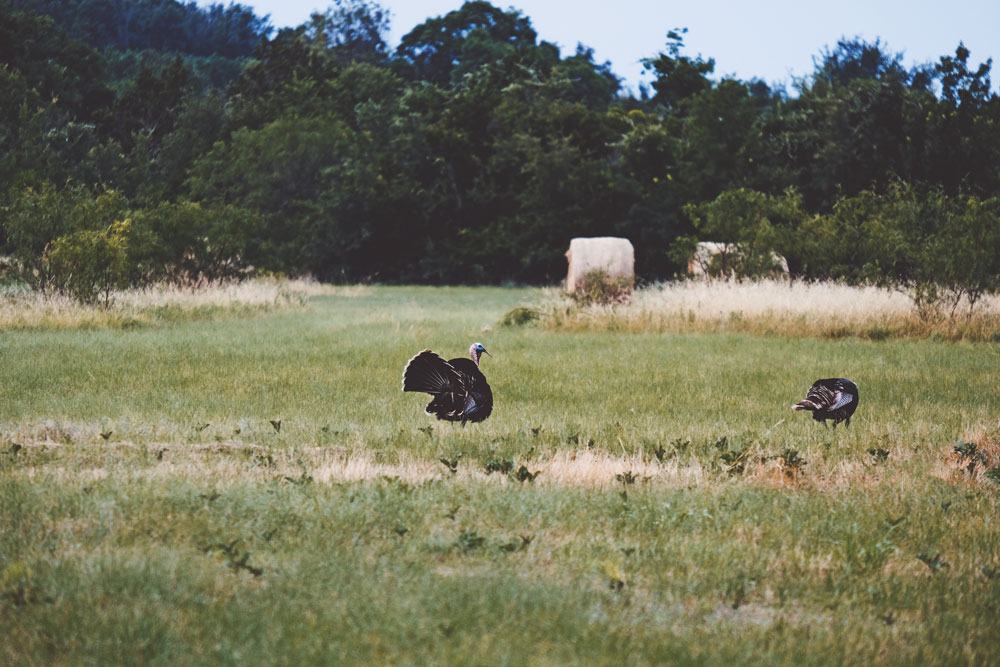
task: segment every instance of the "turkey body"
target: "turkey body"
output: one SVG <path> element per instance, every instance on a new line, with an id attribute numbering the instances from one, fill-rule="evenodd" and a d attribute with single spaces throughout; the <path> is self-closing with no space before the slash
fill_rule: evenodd
<path id="1" fill-rule="evenodd" d="M 477 362 L 478 356 L 474 345 L 471 351 L 475 359 L 457 358 L 447 361 L 427 348 L 410 359 L 403 372 L 403 391 L 428 392 L 433 398 L 424 411 L 442 420 L 461 422 L 481 422 L 491 415 L 493 404 L 493 397 L 491 389 Z"/>
<path id="2" fill-rule="evenodd" d="M 845 422 L 845 427 L 849 425 L 851 417 L 854 413 L 859 403 L 859 395 L 857 385 L 848 379 L 839 378 L 818 379 L 808 391 L 805 399 L 792 406 L 792 410 L 812 410 L 814 420 L 821 421 L 825 424 L 828 419 L 834 420 L 834 429 L 839 422 Z"/>

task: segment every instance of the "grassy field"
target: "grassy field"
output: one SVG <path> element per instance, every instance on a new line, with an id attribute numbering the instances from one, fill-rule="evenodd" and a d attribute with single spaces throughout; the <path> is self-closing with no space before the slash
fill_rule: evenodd
<path id="1" fill-rule="evenodd" d="M 0 331 L 0 664 L 541 664 L 996 664 L 1000 659 L 1000 474 L 1000 345 L 911 339 L 824 338 L 721 332 L 498 326 L 504 312 L 540 297 L 528 289 L 373 287 L 313 293 L 303 303 L 136 321 L 126 328 L 37 324 Z M 432 421 L 422 413 L 425 397 L 399 392 L 402 367 L 424 347 L 457 357 L 478 339 L 492 352 L 482 366 L 498 402 L 489 421 L 464 427 Z M 862 403 L 849 428 L 828 429 L 790 408 L 816 378 L 846 376 L 859 383 Z"/>

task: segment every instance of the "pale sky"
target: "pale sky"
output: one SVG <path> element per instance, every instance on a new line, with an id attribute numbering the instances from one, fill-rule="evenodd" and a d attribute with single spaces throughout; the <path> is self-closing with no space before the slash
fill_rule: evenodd
<path id="1" fill-rule="evenodd" d="M 1000 0 L 840 0 L 819 3 L 806 0 L 758 0 L 754 2 L 725 2 L 718 0 L 502 0 L 491 3 L 505 10 L 513 6 L 529 18 L 540 39 L 560 45 L 564 56 L 574 53 L 578 41 L 594 49 L 597 62 L 612 61 L 612 69 L 635 92 L 639 82 L 650 82 L 639 61 L 665 50 L 666 34 L 669 29 L 687 27 L 685 55 L 716 59 L 716 76 L 731 74 L 745 81 L 758 76 L 772 85 L 812 73 L 814 59 L 826 46 L 833 47 L 840 38 L 858 36 L 871 42 L 879 37 L 891 52 L 902 52 L 904 66 L 938 60 L 942 55 L 952 55 L 961 40 L 970 51 L 972 67 L 992 57 L 1000 57 Z M 439 16 L 460 7 L 463 0 L 380 0 L 380 5 L 392 11 L 390 45 L 394 49 L 402 36 L 431 16 Z M 296 26 L 306 21 L 312 11 L 323 11 L 328 5 L 320 0 L 239 0 L 260 15 L 269 14 L 274 27 Z M 993 70 L 994 88 L 1000 80 L 1000 70 Z"/>

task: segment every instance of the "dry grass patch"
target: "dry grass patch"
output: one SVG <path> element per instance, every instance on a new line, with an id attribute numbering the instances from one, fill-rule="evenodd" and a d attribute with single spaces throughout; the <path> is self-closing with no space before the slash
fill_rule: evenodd
<path id="1" fill-rule="evenodd" d="M 968 484 L 996 484 L 1000 490 L 1000 436 L 980 431 L 951 445 L 942 446 L 938 464 L 932 474 L 952 482 Z"/>
<path id="2" fill-rule="evenodd" d="M 802 486 L 803 482 L 809 478 L 805 473 L 804 467 L 805 463 L 790 462 L 783 456 L 779 455 L 753 464 L 747 474 L 747 478 L 773 486 L 796 488 Z M 815 482 L 811 478 L 809 482 Z"/>
<path id="3" fill-rule="evenodd" d="M 858 459 L 828 463 L 821 455 L 790 467 L 784 456 L 750 456 L 743 471 L 735 474 L 696 457 L 659 460 L 642 454 L 618 455 L 592 450 L 559 450 L 547 456 L 535 456 L 498 471 L 475 459 L 461 459 L 431 458 L 407 452 L 397 453 L 389 461 L 384 453 L 361 444 L 349 446 L 270 447 L 233 441 L 213 444 L 191 444 L 171 442 L 133 443 L 129 441 L 69 444 L 49 440 L 21 441 L 11 473 L 33 479 L 45 478 L 63 482 L 115 479 L 177 479 L 194 483 L 224 486 L 249 482 L 281 481 L 297 483 L 337 484 L 399 482 L 416 486 L 434 480 L 452 480 L 462 483 L 501 485 L 533 484 L 540 487 L 601 489 L 662 488 L 689 488 L 717 485 L 720 477 L 741 480 L 753 486 L 806 492 L 833 493 L 846 489 L 870 488 L 913 473 L 902 459 L 887 465 Z M 969 479 L 951 454 L 934 474 L 948 479 Z M 978 470 L 974 480 L 985 479 L 985 472 Z M 994 445 L 989 456 L 1000 454 L 1000 447 Z"/>
<path id="4" fill-rule="evenodd" d="M 436 478 L 499 484 L 518 484 L 516 470 L 509 474 L 490 474 L 484 465 L 471 461 L 460 461 L 453 472 L 442 461 L 403 453 L 394 462 L 385 462 L 380 452 L 368 448 L 319 447 L 270 448 L 258 445 L 230 442 L 208 445 L 194 445 L 163 442 L 140 444 L 123 441 L 98 445 L 68 445 L 47 440 L 21 443 L 25 463 L 17 468 L 18 473 L 30 478 L 46 476 L 67 482 L 74 478 L 91 481 L 112 477 L 144 479 L 175 478 L 200 483 L 216 482 L 225 485 L 239 482 L 271 479 L 336 484 L 364 482 L 375 483 L 388 480 L 420 484 Z M 684 486 L 703 482 L 704 470 L 697 461 L 682 465 L 675 461 L 661 465 L 638 455 L 618 457 L 594 452 L 560 451 L 547 458 L 535 458 L 524 463 L 534 477 L 521 483 L 535 483 L 541 486 L 578 486 L 596 488 L 650 483 Z M 136 466 L 137 457 L 147 465 Z"/>
<path id="5" fill-rule="evenodd" d="M 73 329 L 111 329 L 153 325 L 178 320 L 197 319 L 221 315 L 237 315 L 271 311 L 277 309 L 301 306 L 308 297 L 323 295 L 350 297 L 365 297 L 371 289 L 364 286 L 337 287 L 304 280 L 258 278 L 244 281 L 221 281 L 190 287 L 160 285 L 117 292 L 112 295 L 110 307 L 82 304 L 63 294 L 47 294 L 19 288 L 0 289 L 0 330 Z"/>
<path id="6" fill-rule="evenodd" d="M 747 468 L 746 478 L 753 482 L 766 486 L 808 491 L 831 491 L 848 488 L 873 488 L 887 480 L 905 473 L 906 468 L 899 465 L 897 460 L 893 466 L 875 465 L 863 460 L 839 461 L 835 463 L 829 463 L 822 458 L 816 460 L 810 459 L 807 464 L 799 466 L 788 466 L 781 455 L 764 461 L 757 462 Z"/>
<path id="7" fill-rule="evenodd" d="M 628 305 L 579 307 L 555 289 L 546 290 L 537 307 L 540 325 L 549 330 L 645 332 L 708 332 L 729 331 L 771 335 L 796 335 L 827 338 L 856 337 L 880 340 L 897 337 L 941 337 L 951 340 L 1000 341 L 1000 296 L 984 297 L 971 316 L 920 318 L 910 298 L 901 292 L 869 286 L 850 286 L 833 283 L 809 283 L 772 280 L 749 282 L 703 281 L 691 280 L 655 284 L 636 291 Z"/>

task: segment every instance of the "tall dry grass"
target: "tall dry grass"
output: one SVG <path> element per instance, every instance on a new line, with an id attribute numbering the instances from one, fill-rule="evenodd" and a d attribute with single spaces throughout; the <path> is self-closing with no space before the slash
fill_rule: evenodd
<path id="1" fill-rule="evenodd" d="M 538 305 L 541 326 L 549 330 L 647 332 L 706 332 L 729 331 L 774 335 L 791 335 L 829 338 L 856 337 L 878 340 L 900 337 L 942 338 L 947 340 L 1000 341 L 1000 295 L 983 298 L 972 314 L 962 313 L 953 317 L 921 318 L 907 295 L 901 292 L 869 286 L 851 286 L 829 282 L 810 283 L 769 280 L 738 282 L 689 280 L 655 284 L 636 291 L 628 305 L 608 306 L 595 305 L 580 307 L 555 289 L 546 290 Z"/>
<path id="2" fill-rule="evenodd" d="M 64 294 L 45 294 L 18 286 L 0 289 L 0 330 L 75 329 L 123 328 L 222 315 L 249 314 L 302 305 L 308 297 L 319 295 L 360 296 L 367 288 L 358 286 L 336 287 L 307 280 L 258 278 L 244 281 L 220 281 L 193 288 L 171 285 L 158 285 L 113 293 L 109 307 L 80 303 Z"/>

